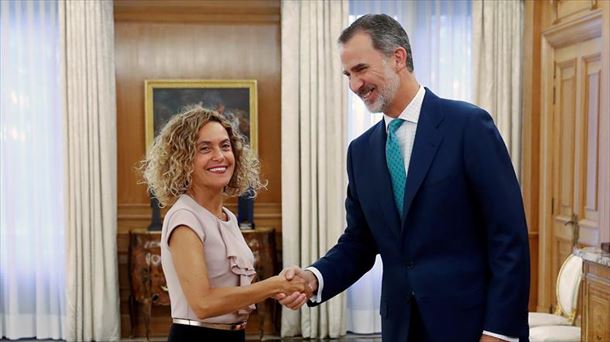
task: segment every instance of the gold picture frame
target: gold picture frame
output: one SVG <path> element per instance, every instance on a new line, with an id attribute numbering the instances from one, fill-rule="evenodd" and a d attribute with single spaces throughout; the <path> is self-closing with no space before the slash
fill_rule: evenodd
<path id="1" fill-rule="evenodd" d="M 235 122 L 246 139 L 252 150 L 257 154 L 258 142 L 258 119 L 257 80 L 220 80 L 192 79 L 188 80 L 176 79 L 145 80 L 145 127 L 146 150 L 148 151 L 152 145 L 154 138 L 166 122 L 174 115 L 180 112 L 184 106 L 199 104 L 209 108 L 217 110 Z"/>

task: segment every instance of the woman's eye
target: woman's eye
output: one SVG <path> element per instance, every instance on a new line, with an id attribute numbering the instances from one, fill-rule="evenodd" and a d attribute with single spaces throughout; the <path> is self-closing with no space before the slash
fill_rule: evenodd
<path id="1" fill-rule="evenodd" d="M 211 149 L 207 146 L 203 146 L 199 148 L 199 152 L 201 153 L 205 153 L 209 151 Z"/>
<path id="2" fill-rule="evenodd" d="M 226 151 L 231 149 L 231 145 L 228 143 L 222 145 L 223 150 L 225 150 Z"/>

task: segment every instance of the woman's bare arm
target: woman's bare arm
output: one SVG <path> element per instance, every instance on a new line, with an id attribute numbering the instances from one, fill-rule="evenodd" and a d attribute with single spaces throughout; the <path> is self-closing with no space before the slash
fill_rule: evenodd
<path id="1" fill-rule="evenodd" d="M 284 276 L 274 276 L 247 286 L 220 288 L 212 288 L 209 283 L 203 244 L 195 232 L 187 226 L 179 226 L 170 235 L 169 248 L 172 255 L 173 263 L 183 291 L 190 307 L 199 319 L 203 319 L 233 312 L 252 304 L 260 302 L 279 293 L 306 292 L 306 282 L 300 278 L 296 278 L 290 281 L 286 280 Z"/>

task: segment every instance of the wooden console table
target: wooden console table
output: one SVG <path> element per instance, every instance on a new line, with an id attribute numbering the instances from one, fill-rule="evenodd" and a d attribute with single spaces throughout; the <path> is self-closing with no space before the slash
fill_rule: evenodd
<path id="1" fill-rule="evenodd" d="M 610 254 L 601 252 L 601 250 L 592 248 L 583 248 L 585 249 L 576 250 L 575 254 L 583 258 L 583 314 L 581 340 L 587 342 L 605 342 L 610 341 Z"/>
<path id="2" fill-rule="evenodd" d="M 152 305 L 159 305 L 168 306 L 170 304 L 166 281 L 162 269 L 160 251 L 160 243 L 161 231 L 148 231 L 144 229 L 135 229 L 130 231 L 129 244 L 129 269 L 131 293 L 129 303 L 130 318 L 132 328 L 131 333 L 133 337 L 138 320 L 136 303 L 144 304 L 144 322 L 146 330 L 146 337 L 149 338 Z M 278 273 L 274 228 L 259 228 L 251 230 L 242 230 L 243 235 L 255 257 L 255 268 L 257 272 L 257 279 L 265 279 Z M 272 298 L 257 304 L 257 311 L 259 333 L 262 338 L 266 319 L 271 321 L 274 330 L 278 330 L 279 314 L 278 306 Z"/>

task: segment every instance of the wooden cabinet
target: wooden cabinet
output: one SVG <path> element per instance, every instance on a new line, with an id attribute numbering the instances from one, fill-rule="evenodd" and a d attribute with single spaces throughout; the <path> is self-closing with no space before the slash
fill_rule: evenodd
<path id="1" fill-rule="evenodd" d="M 250 230 L 242 230 L 242 233 L 255 258 L 254 266 L 256 270 L 257 274 L 256 280 L 263 280 L 279 273 L 274 229 L 270 228 L 258 228 Z M 254 315 L 251 314 L 249 320 L 249 326 L 254 326 L 254 320 L 257 320 L 258 334 L 262 340 L 265 331 L 273 331 L 279 333 L 280 329 L 281 312 L 279 304 L 273 299 L 268 299 L 258 304 Z M 247 329 L 246 333 L 253 333 L 254 331 Z"/>
<path id="2" fill-rule="evenodd" d="M 129 259 L 128 268 L 130 279 L 130 286 L 131 292 L 129 302 L 129 308 L 131 327 L 132 327 L 130 335 L 135 337 L 135 328 L 139 320 L 137 307 L 137 303 L 144 305 L 144 323 L 146 331 L 146 337 L 149 338 L 150 332 L 150 325 L 152 305 L 160 305 L 169 306 L 170 304 L 166 281 L 162 271 L 160 245 L 161 231 L 134 230 L 130 232 L 129 247 Z"/>
<path id="3" fill-rule="evenodd" d="M 129 273 L 131 293 L 129 303 L 130 318 L 132 327 L 131 336 L 135 335 L 134 328 L 140 319 L 144 320 L 147 339 L 150 332 L 151 313 L 153 305 L 166 306 L 170 304 L 166 281 L 162 269 L 160 251 L 160 241 L 161 233 L 157 231 L 149 231 L 142 229 L 130 230 L 129 245 Z M 258 228 L 253 230 L 242 230 L 243 236 L 254 254 L 257 279 L 265 279 L 278 273 L 274 228 Z M 272 298 L 257 304 L 257 310 L 251 314 L 249 320 L 257 320 L 258 332 L 248 329 L 247 333 L 257 333 L 262 337 L 266 325 L 271 325 L 274 331 L 279 331 L 279 307 Z M 143 316 L 139 318 L 137 304 L 144 305 Z"/>
<path id="4" fill-rule="evenodd" d="M 604 258 L 600 256 L 596 261 L 584 259 L 583 267 L 584 271 L 583 294 L 584 296 L 582 329 L 582 340 L 586 342 L 605 342 L 610 341 L 610 255 Z M 600 261 L 606 260 L 604 265 Z"/>

